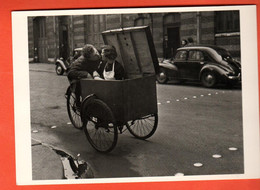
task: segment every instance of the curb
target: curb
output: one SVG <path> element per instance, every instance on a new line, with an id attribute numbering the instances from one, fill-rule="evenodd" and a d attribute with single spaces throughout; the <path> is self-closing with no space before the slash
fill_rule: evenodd
<path id="1" fill-rule="evenodd" d="M 33 180 L 39 180 L 62 179 L 74 179 L 95 178 L 92 170 L 88 163 L 82 160 L 76 159 L 67 153 L 61 150 L 54 148 L 51 146 L 40 142 L 32 138 L 32 168 Z"/>
<path id="2" fill-rule="evenodd" d="M 37 180 L 58 179 L 65 179 L 64 170 L 59 156 L 51 149 L 47 146 L 45 146 L 41 143 L 34 140 L 32 140 L 31 151 L 32 149 L 32 174 L 33 180 Z"/>

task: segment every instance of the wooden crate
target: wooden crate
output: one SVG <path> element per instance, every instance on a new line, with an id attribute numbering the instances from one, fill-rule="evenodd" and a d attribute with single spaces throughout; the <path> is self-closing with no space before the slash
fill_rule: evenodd
<path id="1" fill-rule="evenodd" d="M 128 121 L 136 119 L 146 115 L 153 114 L 157 113 L 157 99 L 155 78 L 154 74 L 149 76 L 142 77 L 140 78 L 123 80 L 111 81 L 105 81 L 85 79 L 81 79 L 81 93 L 83 98 L 91 94 L 95 94 L 99 99 L 103 101 L 109 106 L 112 111 L 114 115 L 116 120 L 120 123 L 124 123 Z"/>

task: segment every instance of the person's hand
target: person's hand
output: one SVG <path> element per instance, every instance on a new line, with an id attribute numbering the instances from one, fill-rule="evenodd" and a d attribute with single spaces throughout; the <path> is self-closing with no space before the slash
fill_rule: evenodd
<path id="1" fill-rule="evenodd" d="M 94 76 L 94 80 L 105 80 L 101 78 L 96 76 L 95 78 Z"/>
<path id="2" fill-rule="evenodd" d="M 99 73 L 96 71 L 93 72 L 93 77 L 100 77 Z"/>

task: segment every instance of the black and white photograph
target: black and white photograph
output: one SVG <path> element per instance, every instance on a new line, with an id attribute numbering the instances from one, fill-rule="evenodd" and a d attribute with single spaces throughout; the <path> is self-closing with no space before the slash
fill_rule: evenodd
<path id="1" fill-rule="evenodd" d="M 15 95 L 16 133 L 17 181 L 22 184 L 39 183 L 90 183 L 130 181 L 158 181 L 216 179 L 238 179 L 256 176 L 259 163 L 259 139 L 256 35 L 255 6 L 218 6 L 220 7 L 146 8 L 111 9 L 62 10 L 13 12 L 14 90 Z M 26 169 L 28 175 L 18 174 Z"/>

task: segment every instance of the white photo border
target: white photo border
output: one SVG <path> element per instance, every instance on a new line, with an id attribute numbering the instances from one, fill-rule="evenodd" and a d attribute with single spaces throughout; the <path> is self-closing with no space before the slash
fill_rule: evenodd
<path id="1" fill-rule="evenodd" d="M 246 179 L 255 179 L 260 177 L 259 128 L 259 121 L 258 66 L 256 6 L 254 5 L 247 5 L 243 6 L 219 6 L 197 7 L 179 7 L 157 8 L 141 8 L 97 9 L 63 10 L 29 11 L 16 11 L 12 12 L 12 27 L 13 49 L 14 108 L 15 116 L 15 138 L 16 160 L 16 175 L 17 185 L 32 185 L 55 184 L 79 184 L 108 183 L 139 182 L 172 181 L 209 180 Z M 33 16 L 85 15 L 88 14 L 116 14 L 137 13 L 185 12 L 208 11 L 221 11 L 224 10 L 240 10 L 241 57 L 242 67 L 242 99 L 243 121 L 244 165 L 244 174 L 184 176 L 180 177 L 176 176 L 154 177 L 122 178 L 92 179 L 70 180 L 32 180 L 31 138 L 30 105 L 29 67 L 28 44 L 28 17 Z"/>

